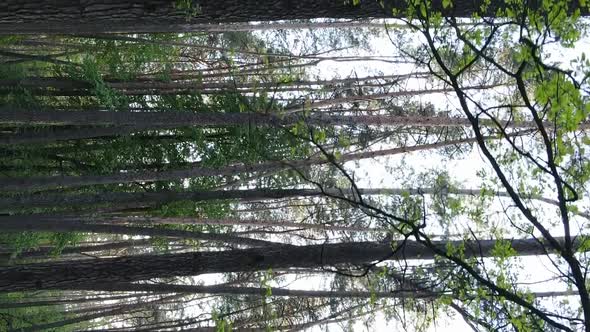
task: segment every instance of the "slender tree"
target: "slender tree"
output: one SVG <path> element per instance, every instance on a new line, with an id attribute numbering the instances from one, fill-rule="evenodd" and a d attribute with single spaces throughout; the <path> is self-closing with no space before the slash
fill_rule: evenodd
<path id="1" fill-rule="evenodd" d="M 47 289 L 63 289 L 76 288 L 83 284 L 99 283 L 103 284 L 171 277 L 195 275 L 210 273 L 256 271 L 271 268 L 285 268 L 334 266 L 340 264 L 356 264 L 361 265 L 388 259 L 434 259 L 435 253 L 432 249 L 445 252 L 447 247 L 465 247 L 465 256 L 491 256 L 497 241 L 489 240 L 472 243 L 439 241 L 431 242 L 426 246 L 422 243 L 406 240 L 393 245 L 389 241 L 381 242 L 359 242 L 301 246 L 281 246 L 213 252 L 197 252 L 161 255 L 145 255 L 84 261 L 29 264 L 0 268 L 0 291 L 7 292 Z M 519 255 L 538 255 L 545 253 L 545 245 L 533 239 L 506 240 Z"/>

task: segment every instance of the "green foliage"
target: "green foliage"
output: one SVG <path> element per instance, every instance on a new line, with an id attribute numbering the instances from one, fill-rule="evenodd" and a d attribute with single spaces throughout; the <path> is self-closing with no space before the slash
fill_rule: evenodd
<path id="1" fill-rule="evenodd" d="M 66 309 L 64 305 L 54 305 L 52 306 L 36 306 L 5 309 L 0 309 L 0 330 L 5 331 L 13 330 L 17 331 L 21 328 L 26 328 L 35 325 L 40 325 L 68 318 L 64 313 Z M 4 293 L 0 295 L 0 303 L 10 303 L 17 302 L 34 301 L 35 297 L 24 293 Z M 51 332 L 70 332 L 76 326 L 63 326 L 65 327 L 52 328 Z M 83 323 L 75 325 L 79 328 L 86 328 L 89 324 Z M 52 295 L 56 292 L 46 293 L 44 295 Z"/>
<path id="2" fill-rule="evenodd" d="M 113 110 L 122 109 L 126 108 L 128 102 L 123 95 L 121 95 L 111 88 L 103 80 L 97 62 L 89 57 L 87 57 L 82 60 L 79 76 L 80 79 L 89 82 L 93 85 L 93 92 L 97 99 L 99 104 Z M 72 76 L 76 77 L 76 73 L 72 73 Z"/>
<path id="3" fill-rule="evenodd" d="M 216 332 L 230 332 L 234 329 L 232 329 L 232 325 L 227 319 L 221 318 L 219 316 L 217 312 L 213 312 L 213 320 L 215 323 Z"/>
<path id="4" fill-rule="evenodd" d="M 24 232 L 15 234 L 6 233 L 1 235 L 2 242 L 8 244 L 13 252 L 12 255 L 17 256 L 21 252 L 28 249 L 37 247 L 39 245 L 43 242 L 44 238 L 43 233 L 31 232 Z"/>
<path id="5" fill-rule="evenodd" d="M 58 256 L 61 252 L 66 246 L 73 246 L 84 238 L 84 236 L 80 234 L 71 232 L 65 233 L 51 233 L 49 240 L 53 247 L 52 250 L 51 255 Z"/>
<path id="6" fill-rule="evenodd" d="M 32 108 L 38 105 L 38 98 L 35 96 L 28 90 L 18 85 L 14 86 L 0 87 L 6 92 L 0 93 L 0 105 L 6 106 L 10 106 L 28 109 Z M 8 65 L 0 64 L 0 77 L 7 80 L 18 80 L 26 77 L 30 69 L 22 65 Z"/>
<path id="7" fill-rule="evenodd" d="M 174 4 L 174 8 L 184 13 L 187 22 L 190 22 L 192 18 L 200 14 L 202 10 L 199 4 L 192 0 L 175 0 Z"/>
<path id="8" fill-rule="evenodd" d="M 499 240 L 497 241 L 496 241 L 493 249 L 492 250 L 492 255 L 497 258 L 501 260 L 506 260 L 506 259 L 517 255 L 517 253 L 512 247 L 510 241 Z"/>

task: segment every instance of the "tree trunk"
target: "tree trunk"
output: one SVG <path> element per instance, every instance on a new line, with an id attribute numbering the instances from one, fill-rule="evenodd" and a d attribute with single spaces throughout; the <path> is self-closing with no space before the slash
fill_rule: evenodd
<path id="1" fill-rule="evenodd" d="M 105 80 L 106 85 L 124 95 L 151 95 L 197 93 L 218 93 L 224 90 L 252 91 L 261 90 L 283 91 L 299 90 L 314 87 L 319 88 L 323 87 L 337 89 L 346 84 L 354 84 L 354 87 L 379 87 L 389 84 L 384 80 L 395 81 L 408 78 L 425 76 L 424 72 L 408 74 L 372 76 L 366 77 L 351 77 L 339 79 L 323 80 L 297 80 L 285 82 L 204 82 L 200 80 L 175 82 L 156 80 L 130 80 L 126 81 L 114 80 Z M 93 95 L 94 85 L 88 82 L 65 77 L 28 77 L 19 79 L 0 79 L 0 93 L 13 90 L 15 86 L 31 90 L 37 95 L 62 95 L 66 96 Z M 199 47 L 199 45 L 178 43 L 187 47 Z M 281 88 L 288 88 L 288 90 L 281 90 Z"/>
<path id="2" fill-rule="evenodd" d="M 144 216 L 131 216 L 127 217 L 121 216 L 114 216 L 87 220 L 96 223 L 113 223 L 115 224 L 126 223 L 154 225 L 205 225 L 240 226 L 275 227 L 282 227 L 319 230 L 324 231 L 338 231 L 355 232 L 378 233 L 385 233 L 389 230 L 385 228 L 374 228 L 351 226 L 342 226 L 330 224 L 320 224 L 300 222 L 293 222 L 277 220 L 234 219 L 220 219 L 177 217 L 169 217 L 165 218 Z"/>
<path id="3" fill-rule="evenodd" d="M 312 197 L 323 196 L 327 193 L 340 196 L 349 196 L 354 194 L 350 189 L 328 188 L 323 192 L 319 189 L 255 189 L 233 190 L 199 191 L 190 191 L 182 192 L 170 191 L 148 192 L 106 192 L 94 194 L 39 194 L 14 196 L 0 199 L 0 211 L 11 211 L 23 208 L 50 207 L 60 207 L 75 206 L 79 208 L 85 205 L 100 205 L 109 204 L 127 209 L 132 208 L 151 207 L 178 201 L 240 200 L 245 201 L 278 199 L 296 197 Z M 383 188 L 379 189 L 360 189 L 360 194 L 371 195 L 399 195 L 412 192 L 401 189 L 394 189 Z"/>
<path id="4" fill-rule="evenodd" d="M 111 310 L 88 314 L 53 322 L 10 330 L 7 332 L 30 332 L 47 330 L 75 324 L 100 318 L 114 316 L 124 314 L 132 310 L 140 309 L 140 308 L 155 304 L 168 299 L 178 298 L 182 296 L 174 295 L 176 296 L 169 296 L 164 298 L 146 302 L 141 301 L 130 304 L 125 304 Z"/>
<path id="5" fill-rule="evenodd" d="M 404 90 L 371 94 L 363 95 L 353 95 L 344 97 L 327 99 L 312 101 L 309 105 L 299 104 L 285 108 L 285 114 L 292 114 L 304 111 L 304 110 L 325 108 L 331 106 L 345 104 L 349 104 L 355 102 L 380 100 L 390 98 L 413 96 L 441 93 L 447 93 L 455 91 L 451 88 L 427 88 L 429 89 L 408 90 Z M 480 86 L 472 86 L 464 87 L 463 90 L 483 90 L 496 87 L 501 85 L 482 85 Z"/>
<path id="6" fill-rule="evenodd" d="M 193 30 L 190 24 L 285 20 L 327 18 L 348 18 L 352 19 L 392 17 L 392 8 L 402 13 L 408 8 L 407 2 L 402 0 L 384 0 L 385 8 L 380 5 L 380 1 L 370 0 L 360 0 L 357 6 L 351 2 L 339 0 L 207 0 L 191 1 L 187 9 L 175 8 L 175 2 L 168 0 L 110 0 L 94 1 L 64 0 L 60 1 L 48 0 L 5 0 L 0 5 L 0 33 L 8 34 L 23 33 L 60 34 L 79 33 L 138 33 L 161 32 L 184 32 Z M 428 4 L 434 10 L 440 10 L 446 16 L 471 17 L 486 1 L 454 0 L 452 8 L 444 9 L 442 0 L 434 0 Z M 505 6 L 504 1 L 496 0 L 491 2 L 485 15 L 495 16 L 498 9 Z M 586 7 L 580 8 L 578 1 L 572 1 L 569 6 L 570 12 L 579 7 L 583 16 L 589 12 Z M 528 6 L 533 9 L 538 7 L 539 1 L 529 1 Z"/>
<path id="7" fill-rule="evenodd" d="M 320 165 L 330 163 L 326 158 L 313 158 L 305 160 L 269 161 L 256 164 L 241 164 L 210 168 L 195 165 L 187 169 L 164 171 L 125 172 L 117 174 L 97 176 L 63 176 L 41 177 L 0 177 L 0 187 L 8 191 L 21 191 L 45 189 L 74 187 L 103 184 L 181 180 L 187 178 L 232 175 L 243 173 L 277 171 L 291 168 L 300 169 L 316 165 Z M 476 138 L 468 138 L 428 144 L 356 153 L 343 154 L 337 162 L 345 162 L 412 152 L 420 151 L 476 142 Z"/>
<path id="8" fill-rule="evenodd" d="M 4 231 L 26 231 L 71 232 L 97 233 L 108 234 L 122 234 L 140 236 L 165 237 L 191 239 L 207 241 L 214 241 L 239 245 L 254 246 L 270 246 L 283 245 L 279 243 L 235 236 L 228 234 L 207 233 L 172 229 L 154 228 L 113 225 L 82 223 L 78 218 L 74 217 L 60 216 L 19 215 L 13 216 L 0 217 L 0 225 Z"/>
<path id="9" fill-rule="evenodd" d="M 153 126 L 147 124 L 143 125 L 131 125 L 121 126 L 99 127 L 73 128 L 60 128 L 56 127 L 40 128 L 36 128 L 36 130 L 12 135 L 4 135 L 0 136 L 0 145 L 28 144 L 37 143 L 48 143 L 67 140 L 75 140 L 92 138 L 124 136 L 143 131 L 154 129 L 166 129 L 165 126 Z M 169 126 L 170 130 L 177 126 Z"/>
<path id="10" fill-rule="evenodd" d="M 23 195 L 0 199 L 0 211 L 10 211 L 25 208 L 48 207 L 54 206 L 56 207 L 112 204 L 126 209 L 131 208 L 151 207 L 182 200 L 199 201 L 234 199 L 245 201 L 274 199 L 298 197 L 306 197 L 323 196 L 327 194 L 338 196 L 349 197 L 357 194 L 350 189 L 330 188 L 324 188 L 324 192 L 319 189 L 257 189 L 178 192 L 171 191 L 153 192 L 107 192 L 99 194 L 80 194 L 76 195 L 62 194 L 47 194 Z M 432 194 L 439 192 L 437 188 L 360 188 L 359 193 L 365 195 L 402 195 L 407 194 L 411 195 Z M 481 195 L 481 189 L 450 189 L 447 193 L 456 195 L 477 196 Z M 553 205 L 560 205 L 557 201 L 543 197 L 531 197 L 529 198 Z M 505 192 L 495 192 L 490 194 L 500 197 L 511 197 Z M 590 220 L 590 214 L 583 212 L 574 213 Z"/>
<path id="11" fill-rule="evenodd" d="M 255 113 L 220 113 L 164 111 L 131 111 L 121 112 L 88 110 L 80 111 L 69 111 L 48 109 L 40 111 L 33 111 L 2 108 L 0 112 L 0 124 L 21 125 L 65 125 L 88 126 L 115 126 L 113 127 L 92 129 L 84 128 L 67 129 L 57 133 L 55 138 L 60 140 L 89 138 L 110 135 L 126 135 L 135 131 L 148 130 L 169 129 L 177 127 L 238 126 L 247 124 L 265 126 L 288 126 L 303 121 L 309 125 L 328 126 L 336 125 L 341 126 L 357 126 L 361 125 L 382 126 L 450 127 L 470 127 L 471 124 L 467 118 L 414 116 L 370 115 L 335 115 L 316 112 L 306 116 L 295 114 L 279 117 L 271 114 Z M 502 120 L 497 121 L 504 128 L 537 128 L 536 122 L 531 121 L 510 122 Z M 497 127 L 491 119 L 480 119 L 479 126 Z M 590 122 L 582 122 L 578 129 L 583 130 L 590 128 Z M 18 142 L 18 137 L 11 140 L 3 143 Z M 291 109 L 292 113 L 299 113 L 299 109 Z M 547 127 L 553 126 L 550 122 L 544 122 Z"/>
<path id="12" fill-rule="evenodd" d="M 215 33 L 234 32 L 247 32 L 271 30 L 294 30 L 317 29 L 347 29 L 370 28 L 374 29 L 385 28 L 385 23 L 366 20 L 362 21 L 358 20 L 348 20 L 344 21 L 334 21 L 320 22 L 316 21 L 304 22 L 275 22 L 255 24 L 245 23 L 223 24 L 190 24 L 192 31 L 198 31 Z M 390 28 L 403 28 L 407 25 L 391 23 L 386 25 Z"/>
<path id="13" fill-rule="evenodd" d="M 143 255 L 70 262 L 45 263 L 0 267 L 0 292 L 10 292 L 49 289 L 76 289 L 86 284 L 125 283 L 148 279 L 198 275 L 208 273 L 241 272 L 288 268 L 316 268 L 341 264 L 365 264 L 384 259 L 400 260 L 423 259 L 434 259 L 434 252 L 420 243 L 412 241 L 405 241 L 396 243 L 395 250 L 390 242 L 360 242 L 299 246 L 278 246 L 237 250 L 206 252 L 197 252 L 159 255 Z M 493 240 L 483 240 L 478 242 L 448 241 L 432 241 L 432 246 L 441 251 L 446 251 L 449 245 L 456 246 L 464 246 L 465 257 L 492 255 L 497 242 Z M 545 255 L 547 247 L 536 239 L 507 240 L 518 255 Z M 558 238 L 562 243 L 564 239 Z"/>
<path id="14" fill-rule="evenodd" d="M 93 302 L 100 302 L 107 301 L 122 300 L 129 299 L 142 296 L 143 295 L 119 295 L 121 296 L 96 297 L 68 299 L 42 300 L 37 301 L 13 302 L 0 303 L 0 309 L 23 308 L 27 308 L 47 306 L 51 306 L 66 305 L 82 303 Z"/>
<path id="15" fill-rule="evenodd" d="M 89 283 L 80 285 L 81 286 L 75 289 L 91 291 L 108 291 L 162 293 L 177 293 L 200 294 L 223 295 L 255 295 L 266 296 L 268 289 L 259 287 L 240 287 L 220 285 L 202 286 L 171 284 L 122 283 Z M 298 290 L 294 289 L 270 287 L 272 296 L 283 297 L 326 298 L 360 298 L 364 299 L 377 298 L 389 298 L 430 299 L 434 299 L 446 294 L 451 295 L 450 293 L 442 293 L 428 290 L 406 289 L 399 289 L 386 292 L 374 291 L 355 291 L 333 290 L 320 291 L 316 290 Z M 566 296 L 575 296 L 577 293 L 571 290 L 561 291 L 533 292 L 535 298 Z"/>
<path id="16" fill-rule="evenodd" d="M 63 255 L 80 254 L 85 253 L 98 252 L 123 249 L 128 248 L 145 246 L 152 243 L 152 239 L 143 239 L 139 240 L 133 240 L 118 242 L 114 242 L 102 244 L 86 246 L 64 247 L 60 252 L 60 256 Z M 51 247 L 38 248 L 38 249 L 20 252 L 17 257 L 19 259 L 43 258 L 49 256 L 55 248 Z M 0 259 L 9 259 L 12 253 L 0 254 Z"/>
<path id="17" fill-rule="evenodd" d="M 79 286 L 78 290 L 97 291 L 105 291 L 112 292 L 116 291 L 129 292 L 172 293 L 206 294 L 215 295 L 255 295 L 266 296 L 268 288 L 254 287 L 243 287 L 221 286 L 217 285 L 209 286 L 201 286 L 169 284 L 107 283 L 87 283 Z M 435 298 L 443 294 L 432 292 L 422 292 L 415 290 L 396 290 L 388 292 L 383 292 L 331 290 L 324 291 L 310 290 L 299 290 L 273 287 L 271 289 L 272 296 L 284 297 L 325 298 L 370 298 L 373 296 L 376 298 L 410 298 L 414 299 L 425 298 L 430 299 Z"/>
<path id="18" fill-rule="evenodd" d="M 221 113 L 162 111 L 133 111 L 129 112 L 95 111 L 91 110 L 79 111 L 47 110 L 35 111 L 0 108 L 0 123 L 15 125 L 72 125 L 91 126 L 95 125 L 116 126 L 142 126 L 154 129 L 168 129 L 174 126 L 178 127 L 195 126 L 231 126 L 248 124 L 278 126 L 292 125 L 300 121 L 313 125 L 348 125 L 401 126 L 450 127 L 467 127 L 472 125 L 467 118 L 415 116 L 367 115 L 335 115 L 316 112 L 306 116 L 293 115 L 280 117 L 271 114 L 255 113 Z M 510 122 L 498 119 L 498 124 L 508 128 L 536 128 L 536 123 L 532 121 L 526 121 Z M 495 127 L 495 123 L 487 119 L 479 119 L 480 125 Z M 586 129 L 590 127 L 590 123 L 583 121 L 578 129 Z M 548 121 L 544 125 L 551 126 Z"/>

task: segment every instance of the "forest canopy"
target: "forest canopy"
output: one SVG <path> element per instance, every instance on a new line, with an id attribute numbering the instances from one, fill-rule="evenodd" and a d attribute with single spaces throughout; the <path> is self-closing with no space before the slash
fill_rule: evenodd
<path id="1" fill-rule="evenodd" d="M 590 301 L 588 275 L 590 263 L 590 69 L 588 27 L 589 4 L 585 1 L 343 0 L 205 0 L 93 1 L 7 0 L 0 3 L 0 293 L 0 331 L 437 331 L 442 329 L 484 331 L 590 331 Z"/>

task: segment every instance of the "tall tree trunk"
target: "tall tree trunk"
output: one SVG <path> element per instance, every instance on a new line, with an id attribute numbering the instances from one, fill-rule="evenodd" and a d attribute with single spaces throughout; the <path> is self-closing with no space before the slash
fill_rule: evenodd
<path id="1" fill-rule="evenodd" d="M 381 1 L 369 0 L 361 0 L 356 6 L 352 3 L 339 0 L 303 0 L 297 1 L 275 0 L 202 0 L 190 2 L 191 7 L 186 9 L 175 8 L 175 2 L 167 0 L 130 0 L 126 1 L 114 0 L 91 1 L 65 0 L 60 1 L 48 0 L 4 0 L 0 6 L 0 33 L 9 34 L 19 33 L 68 34 L 73 32 L 80 33 L 124 33 L 157 32 L 182 32 L 191 31 L 191 24 L 307 19 L 320 18 L 368 18 L 391 17 L 394 8 L 403 13 L 408 6 L 406 1 L 390 0 Z M 441 10 L 443 14 L 470 18 L 486 2 L 482 0 L 471 1 L 457 0 L 453 2 L 453 6 L 445 9 L 442 0 L 434 0 L 428 4 L 434 10 Z M 490 2 L 486 14 L 494 16 L 499 8 L 505 6 L 504 1 L 498 0 Z M 571 1 L 570 10 L 579 8 L 583 16 L 588 13 L 587 7 L 580 7 L 578 1 Z M 539 1 L 530 1 L 528 7 L 535 8 L 539 5 Z M 384 9 L 379 3 L 385 4 Z"/>
<path id="2" fill-rule="evenodd" d="M 206 241 L 215 241 L 239 245 L 256 246 L 270 246 L 283 245 L 279 243 L 236 236 L 228 234 L 207 233 L 192 231 L 170 229 L 141 227 L 101 224 L 96 224 L 84 223 L 74 217 L 60 216 L 19 215 L 15 216 L 0 217 L 0 225 L 4 231 L 37 231 L 60 232 L 77 232 L 111 234 L 122 234 L 140 236 L 155 236 L 201 240 Z"/>
<path id="3" fill-rule="evenodd" d="M 317 224 L 271 220 L 235 219 L 214 219 L 171 217 L 167 218 L 140 216 L 115 216 L 109 217 L 91 218 L 87 221 L 99 223 L 102 222 L 118 224 L 116 223 L 165 224 L 198 225 L 226 225 L 249 226 L 272 227 L 284 227 L 308 229 L 315 229 L 329 231 L 370 232 L 386 232 L 386 228 L 374 228 Z M 438 194 L 442 193 L 440 188 L 423 187 L 425 188 L 410 188 L 404 189 L 398 188 L 384 189 L 383 192 L 389 191 L 393 193 L 405 192 L 412 195 L 422 194 L 427 195 Z M 471 196 L 478 197 L 482 195 L 482 189 L 463 189 L 453 188 L 447 190 L 444 194 Z M 539 201 L 559 207 L 559 202 L 543 197 L 531 197 L 531 199 Z M 499 197 L 503 197 L 510 198 L 510 195 L 506 192 L 495 192 L 489 194 Z M 590 214 L 582 211 L 576 211 L 575 214 L 590 220 Z M 83 216 L 81 220 L 86 220 Z"/>
<path id="4" fill-rule="evenodd" d="M 85 128 L 66 129 L 42 136 L 48 140 L 80 139 L 113 135 L 126 135 L 135 131 L 165 129 L 193 126 L 199 127 L 216 126 L 239 126 L 245 124 L 267 126 L 288 126 L 303 121 L 310 125 L 329 126 L 333 125 L 348 126 L 368 125 L 377 126 L 453 127 L 468 127 L 472 124 L 465 118 L 413 116 L 370 115 L 338 115 L 316 112 L 306 116 L 296 114 L 280 117 L 271 114 L 255 113 L 221 113 L 161 111 L 156 112 L 138 111 L 119 112 L 86 110 L 82 111 L 47 110 L 37 111 L 2 108 L 0 112 L 0 124 L 23 125 L 64 125 L 87 126 L 114 126 L 112 127 L 91 129 Z M 499 124 L 506 128 L 536 128 L 536 123 L 529 121 L 510 122 L 498 119 Z M 481 126 L 496 127 L 496 123 L 489 119 L 482 119 L 478 122 Z M 4 144 L 20 142 L 18 136 L 1 140 Z M 579 129 L 584 130 L 590 128 L 590 122 L 581 122 Z M 26 136 L 23 142 L 30 142 L 35 140 Z M 547 127 L 551 127 L 551 123 L 546 122 Z"/>
<path id="5" fill-rule="evenodd" d="M 143 216 L 115 216 L 93 219 L 88 219 L 88 221 L 96 223 L 111 223 L 115 224 L 126 223 L 156 225 L 162 224 L 183 225 L 221 225 L 271 227 L 282 227 L 319 230 L 326 231 L 344 231 L 349 232 L 384 233 L 388 231 L 386 228 L 375 228 L 351 226 L 342 226 L 330 224 L 316 224 L 301 222 L 294 222 L 275 220 L 235 219 L 221 219 L 170 217 L 166 218 Z"/>
<path id="6" fill-rule="evenodd" d="M 50 207 L 60 207 L 75 206 L 79 208 L 85 205 L 100 205 L 109 204 L 127 209 L 132 208 L 151 207 L 182 200 L 199 201 L 224 200 L 240 200 L 244 201 L 276 199 L 298 197 L 311 197 L 324 196 L 326 192 L 335 195 L 354 195 L 350 189 L 328 188 L 323 192 L 319 189 L 255 189 L 233 190 L 201 191 L 190 191 L 182 192 L 170 191 L 148 192 L 107 192 L 96 194 L 39 194 L 14 196 L 0 199 L 0 211 L 11 211 L 23 208 Z M 360 193 L 367 195 L 401 195 L 409 192 L 405 190 L 380 188 L 382 189 L 360 189 Z"/>
<path id="7" fill-rule="evenodd" d="M 125 283 L 148 279 L 198 275 L 208 273 L 241 272 L 288 268 L 314 268 L 344 264 L 365 264 L 384 259 L 402 260 L 419 259 L 434 259 L 433 250 L 420 243 L 409 240 L 397 243 L 394 250 L 390 242 L 356 242 L 301 246 L 279 246 L 238 250 L 152 255 L 146 255 L 68 262 L 43 263 L 0 267 L 0 292 L 9 292 L 48 289 L 63 289 L 78 288 L 85 284 Z M 432 241 L 432 247 L 445 253 L 449 245 L 464 247 L 465 257 L 482 256 L 491 256 L 497 243 L 493 239 L 474 242 L 452 241 Z M 546 255 L 546 245 L 535 239 L 512 240 L 506 239 L 518 255 Z"/>
<path id="8" fill-rule="evenodd" d="M 276 22 L 253 24 L 245 23 L 223 24 L 190 24 L 192 31 L 215 32 L 221 33 L 226 32 L 248 32 L 270 30 L 294 30 L 317 29 L 346 29 L 369 28 L 377 29 L 380 28 L 385 28 L 386 24 L 381 22 L 365 20 L 348 20 L 344 21 L 331 21 L 321 22 L 317 21 L 303 22 Z M 402 28 L 407 26 L 405 25 L 392 23 L 388 23 L 387 26 L 391 28 Z"/>
<path id="9" fill-rule="evenodd" d="M 308 330 L 313 327 L 319 325 L 328 324 L 335 319 L 348 319 L 354 317 L 350 313 L 358 309 L 363 309 L 369 305 L 369 302 L 363 302 L 360 304 L 356 305 L 345 308 L 337 312 L 333 312 L 328 316 L 320 319 L 316 319 L 312 321 L 306 323 L 294 325 L 289 325 L 289 332 L 302 331 Z M 369 312 L 375 312 L 379 307 L 372 306 Z M 345 318 L 341 316 L 346 315 Z"/>
<path id="10" fill-rule="evenodd" d="M 16 125 L 71 125 L 140 126 L 149 127 L 153 129 L 177 127 L 196 126 L 231 126 L 248 124 L 278 126 L 291 125 L 301 121 L 314 125 L 350 125 L 401 126 L 450 127 L 467 127 L 472 125 L 467 118 L 416 116 L 365 115 L 336 115 L 317 112 L 307 116 L 301 116 L 295 115 L 279 117 L 271 114 L 255 113 L 221 113 L 160 111 L 156 112 L 139 111 L 123 112 L 85 110 L 81 111 L 48 110 L 36 111 L 31 111 L 19 109 L 5 109 L 0 109 L 0 123 Z M 536 128 L 536 123 L 532 121 L 526 121 L 510 122 L 498 119 L 498 124 L 508 128 Z M 497 126 L 490 119 L 480 119 L 480 126 Z M 590 127 L 590 123 L 584 121 L 578 129 L 586 129 Z M 552 123 L 543 123 L 549 127 Z"/>
<path id="11" fill-rule="evenodd" d="M 142 239 L 140 240 L 133 240 L 118 242 L 112 242 L 103 244 L 84 246 L 67 247 L 62 249 L 59 256 L 66 255 L 88 253 L 123 249 L 128 248 L 145 246 L 152 243 L 152 239 Z M 17 258 L 22 259 L 41 258 L 49 256 L 53 252 L 55 248 L 51 247 L 46 247 L 33 250 L 25 251 L 18 254 Z M 4 260 L 9 259 L 12 254 L 10 253 L 0 253 L 0 259 Z"/>
<path id="12" fill-rule="evenodd" d="M 236 175 L 242 173 L 278 171 L 291 168 L 300 169 L 316 165 L 320 165 L 330 163 L 326 158 L 314 158 L 305 160 L 269 161 L 256 164 L 240 164 L 211 168 L 195 165 L 187 169 L 164 171 L 125 172 L 117 174 L 97 176 L 64 176 L 42 177 L 0 177 L 0 187 L 8 191 L 22 191 L 44 189 L 73 187 L 102 184 L 179 180 L 187 178 L 210 176 Z M 338 159 L 339 162 L 345 162 L 412 152 L 420 151 L 476 142 L 475 138 L 460 139 L 421 145 L 345 154 Z"/>
<path id="13" fill-rule="evenodd" d="M 133 310 L 139 309 L 151 305 L 156 304 L 164 300 L 182 297 L 178 295 L 168 296 L 164 298 L 146 302 L 141 301 L 130 304 L 125 304 L 111 310 L 88 314 L 53 322 L 10 330 L 7 332 L 27 332 L 42 331 L 71 325 L 92 320 L 95 319 L 119 315 L 127 313 Z"/>
<path id="14" fill-rule="evenodd" d="M 392 80 L 396 81 L 412 77 L 420 77 L 425 76 L 424 72 L 410 74 L 388 75 L 361 77 L 351 77 L 339 79 L 323 80 L 297 80 L 285 82 L 209 82 L 200 80 L 175 82 L 156 80 L 131 80 L 127 81 L 113 80 L 105 80 L 107 86 L 123 94 L 132 95 L 145 95 L 196 93 L 218 93 L 224 90 L 252 91 L 262 89 L 262 90 L 286 88 L 297 90 L 313 87 L 338 89 L 339 85 L 352 84 L 356 87 L 378 87 L 386 85 Z M 17 79 L 0 79 L 0 93 L 6 90 L 10 91 L 16 86 L 32 90 L 39 95 L 47 94 L 52 95 L 92 95 L 94 86 L 90 82 L 64 77 L 29 77 Z M 198 47 L 198 45 L 186 44 L 186 46 Z"/>
<path id="15" fill-rule="evenodd" d="M 319 189 L 262 189 L 228 190 L 179 192 L 168 191 L 158 192 L 106 192 L 98 195 L 88 194 L 73 195 L 69 194 L 46 194 L 22 195 L 0 199 L 0 211 L 10 211 L 24 208 L 47 207 L 53 206 L 58 207 L 75 206 L 79 208 L 85 205 L 99 205 L 110 204 L 114 206 L 118 206 L 122 209 L 147 207 L 151 207 L 182 200 L 199 201 L 234 199 L 245 201 L 274 199 L 298 197 L 306 197 L 323 196 L 327 193 L 336 196 L 349 196 L 357 194 L 350 189 L 330 188 L 324 188 L 323 192 Z M 364 195 L 411 195 L 432 194 L 440 192 L 440 189 L 426 187 L 422 188 L 360 188 L 359 192 Z M 481 195 L 481 189 L 449 189 L 448 194 L 475 196 Z M 553 205 L 560 205 L 557 201 L 547 198 L 534 196 L 529 198 Z M 507 192 L 495 192 L 494 195 L 501 197 L 511 197 Z M 590 214 L 581 211 L 576 214 L 590 220 Z"/>
<path id="16" fill-rule="evenodd" d="M 179 293 L 200 294 L 223 295 L 255 295 L 266 296 L 268 288 L 254 287 L 240 287 L 220 285 L 202 286 L 171 284 L 122 283 L 89 283 L 81 285 L 75 289 L 93 291 L 110 291 L 161 293 Z M 323 291 L 313 290 L 298 290 L 294 289 L 270 287 L 272 296 L 283 297 L 326 298 L 360 298 L 364 299 L 377 298 L 399 298 L 422 299 L 434 299 L 446 294 L 451 295 L 450 293 L 442 293 L 428 290 L 406 289 L 399 289 L 385 292 L 375 291 L 361 291 L 327 290 Z M 573 296 L 577 293 L 571 290 L 561 291 L 533 292 L 535 298 L 566 296 Z"/>
<path id="17" fill-rule="evenodd" d="M 85 139 L 90 138 L 111 137 L 124 136 L 139 132 L 155 129 L 166 129 L 165 126 L 154 126 L 147 124 L 142 125 L 131 125 L 121 126 L 99 127 L 71 128 L 61 128 L 57 127 L 39 128 L 33 131 L 28 131 L 12 135 L 0 135 L 0 145 L 30 144 L 35 143 L 50 143 L 59 141 Z M 175 126 L 169 126 L 170 129 L 177 127 Z"/>
<path id="18" fill-rule="evenodd" d="M 98 302 L 120 300 L 130 299 L 144 295 L 139 295 L 124 295 L 114 296 L 96 297 L 68 299 L 43 300 L 35 301 L 12 302 L 0 303 L 0 309 L 21 308 L 27 308 L 47 306 L 55 306 L 67 304 L 67 305 L 72 304 L 94 302 Z"/>
<path id="19" fill-rule="evenodd" d="M 304 111 L 304 110 L 325 108 L 329 106 L 348 104 L 359 101 L 371 101 L 397 97 L 411 96 L 415 96 L 440 93 L 446 93 L 455 91 L 451 88 L 427 88 L 429 89 L 408 90 L 404 90 L 371 94 L 363 95 L 353 95 L 344 97 L 320 100 L 311 102 L 309 105 L 303 104 L 299 104 L 287 107 L 285 111 L 286 114 L 292 114 Z M 483 90 L 493 88 L 501 85 L 482 85 L 480 86 L 471 86 L 462 88 L 465 90 Z"/>

